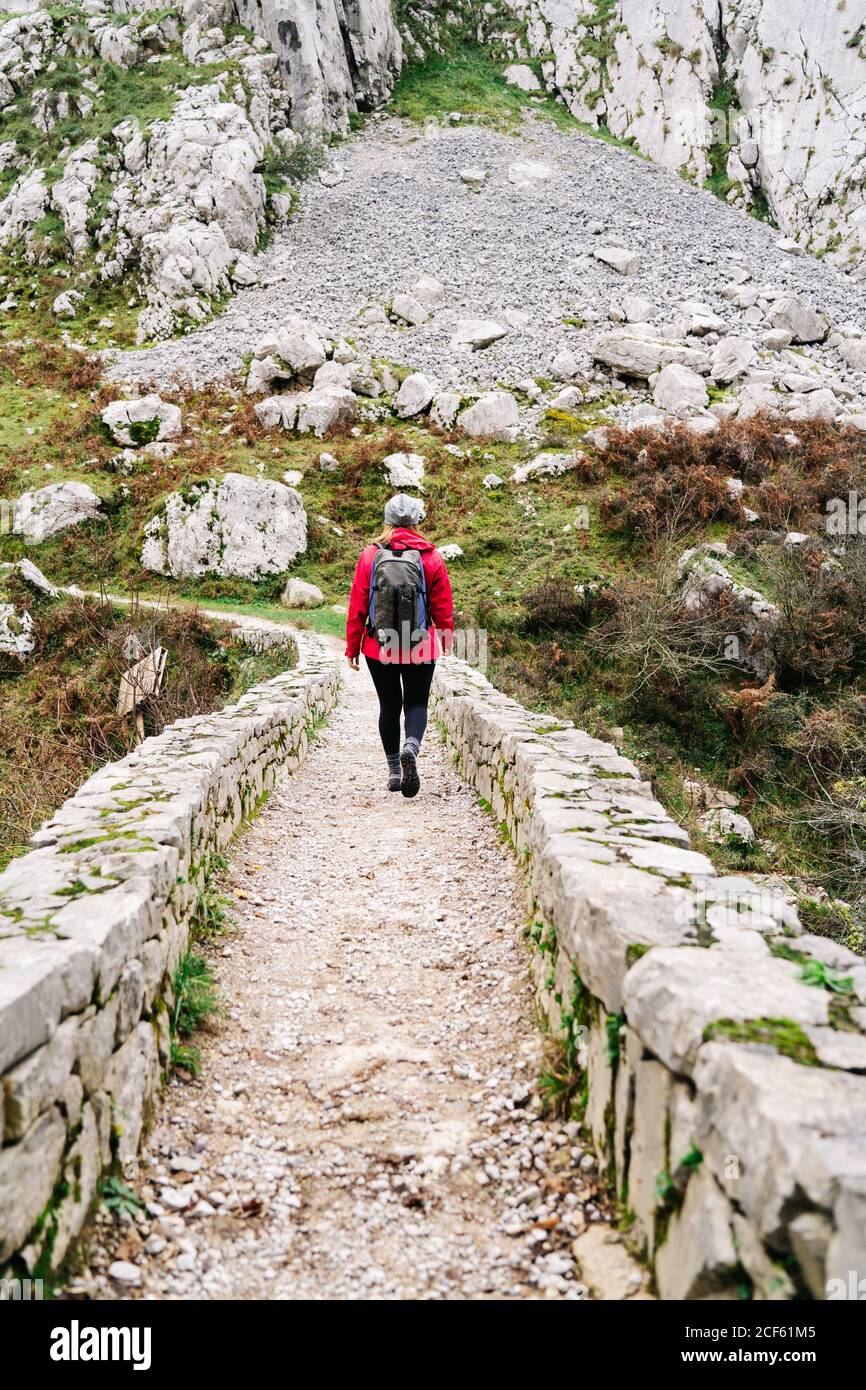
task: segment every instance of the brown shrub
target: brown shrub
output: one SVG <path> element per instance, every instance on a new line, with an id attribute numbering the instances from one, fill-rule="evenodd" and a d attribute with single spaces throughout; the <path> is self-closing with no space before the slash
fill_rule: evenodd
<path id="1" fill-rule="evenodd" d="M 540 585 L 526 593 L 522 599 L 524 614 L 521 626 L 524 632 L 533 636 L 555 632 L 566 633 L 584 631 L 595 621 L 611 611 L 610 589 L 606 584 L 600 587 L 586 585 L 577 590 L 574 585 L 550 575 Z"/>
<path id="2" fill-rule="evenodd" d="M 866 666 L 866 542 L 857 540 L 846 546 L 839 556 L 826 559 L 823 549 L 815 543 L 794 547 L 762 547 L 761 558 L 779 614 L 771 639 L 780 685 L 787 688 L 823 684 L 855 675 Z"/>
<path id="3" fill-rule="evenodd" d="M 603 475 L 617 474 L 629 479 L 629 486 L 612 493 L 602 505 L 602 518 L 611 529 L 643 535 L 675 534 L 686 522 L 691 507 L 700 519 L 740 521 L 743 517 L 739 503 L 727 496 L 726 482 L 731 476 L 738 477 L 747 485 L 743 501 L 753 509 L 766 527 L 789 529 L 817 523 L 828 500 L 866 486 L 866 435 L 859 431 L 842 429 L 827 421 L 798 422 L 794 427 L 776 417 L 758 416 L 746 421 L 722 421 L 719 430 L 709 435 L 695 435 L 683 425 L 666 432 L 651 430 L 608 430 L 608 446 L 597 454 Z"/>
<path id="4" fill-rule="evenodd" d="M 35 652 L 23 663 L 10 657 L 0 658 L 3 717 L 0 723 L 0 864 L 11 851 L 23 848 L 33 829 L 97 767 L 125 755 L 137 742 L 132 719 L 115 713 L 120 677 L 132 664 L 123 649 L 133 633 L 147 650 L 158 643 L 169 651 L 163 690 L 142 705 L 146 734 L 158 733 L 176 719 L 208 712 L 224 705 L 235 680 L 236 665 L 230 661 L 229 635 L 193 609 L 158 610 L 132 607 L 124 612 L 93 600 L 35 604 L 31 591 L 28 605 L 34 613 Z"/>

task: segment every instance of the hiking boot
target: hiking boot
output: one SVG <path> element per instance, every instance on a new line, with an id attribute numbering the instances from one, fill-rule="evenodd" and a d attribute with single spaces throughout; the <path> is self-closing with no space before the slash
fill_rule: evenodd
<path id="1" fill-rule="evenodd" d="M 401 754 L 402 779 L 400 789 L 404 797 L 411 798 L 417 795 L 420 789 L 420 778 L 418 773 L 416 756 L 413 749 L 406 747 Z"/>
<path id="2" fill-rule="evenodd" d="M 400 772 L 389 773 L 388 778 L 388 792 L 399 792 L 401 789 L 402 781 Z"/>

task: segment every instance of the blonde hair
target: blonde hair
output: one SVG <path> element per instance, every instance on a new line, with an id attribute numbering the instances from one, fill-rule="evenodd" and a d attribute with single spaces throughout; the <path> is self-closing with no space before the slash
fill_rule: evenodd
<path id="1" fill-rule="evenodd" d="M 395 527 L 386 525 L 381 532 L 375 539 L 375 543 L 381 544 L 387 546 L 390 542 L 396 529 Z"/>

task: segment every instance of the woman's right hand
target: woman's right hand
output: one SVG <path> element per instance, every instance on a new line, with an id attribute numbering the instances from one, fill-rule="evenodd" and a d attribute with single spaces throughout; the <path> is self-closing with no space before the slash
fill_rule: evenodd
<path id="1" fill-rule="evenodd" d="M 347 660 L 350 667 L 354 672 L 359 670 L 359 656 L 347 656 Z"/>

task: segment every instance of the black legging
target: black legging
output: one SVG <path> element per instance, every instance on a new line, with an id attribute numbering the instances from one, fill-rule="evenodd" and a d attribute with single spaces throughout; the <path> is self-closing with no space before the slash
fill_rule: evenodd
<path id="1" fill-rule="evenodd" d="M 436 661 L 413 663 L 384 663 L 367 655 L 366 659 L 380 703 L 379 730 L 386 757 L 400 753 L 400 716 L 403 711 L 405 726 L 405 736 L 421 741 L 427 725 L 429 695 Z"/>

